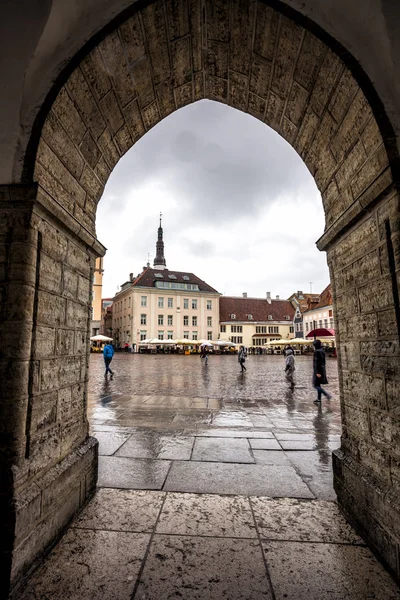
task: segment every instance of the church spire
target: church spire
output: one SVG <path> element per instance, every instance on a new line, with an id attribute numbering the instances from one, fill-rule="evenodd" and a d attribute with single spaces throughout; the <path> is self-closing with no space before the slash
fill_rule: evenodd
<path id="1" fill-rule="evenodd" d="M 160 224 L 158 230 L 158 237 L 156 245 L 156 256 L 153 264 L 154 268 L 161 269 L 166 269 L 166 261 L 164 255 L 163 229 L 162 228 L 162 214 L 160 211 Z"/>

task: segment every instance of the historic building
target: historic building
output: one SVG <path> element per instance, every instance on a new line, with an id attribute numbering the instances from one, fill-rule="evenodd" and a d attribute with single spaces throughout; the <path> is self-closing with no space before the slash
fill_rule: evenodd
<path id="1" fill-rule="evenodd" d="M 323 328 L 326 329 L 334 330 L 335 328 L 333 313 L 333 305 L 331 285 L 330 283 L 320 295 L 314 298 L 318 301 L 313 303 L 314 297 L 309 300 L 309 305 L 307 310 L 303 314 L 305 337 L 314 330 Z"/>
<path id="2" fill-rule="evenodd" d="M 279 339 L 288 340 L 294 337 L 293 319 L 294 309 L 291 303 L 287 300 L 281 300 L 278 295 L 274 300 L 268 291 L 265 299 L 259 298 L 248 298 L 246 293 L 241 297 L 234 297 L 222 296 L 219 301 L 220 309 L 220 339 L 249 346 L 262 346 L 269 340 Z"/>
<path id="3" fill-rule="evenodd" d="M 288 299 L 291 303 L 295 311 L 294 316 L 293 322 L 295 337 L 298 338 L 305 338 L 303 317 L 303 313 L 308 310 L 319 302 L 319 295 L 304 293 L 300 290 L 290 296 Z"/>
<path id="4" fill-rule="evenodd" d="M 102 296 L 103 274 L 103 257 L 101 257 L 96 259 L 95 263 L 95 267 L 93 275 L 92 290 L 91 322 L 90 325 L 90 335 L 93 336 L 99 334 L 102 326 Z"/>
<path id="5" fill-rule="evenodd" d="M 155 257 L 153 267 L 148 263 L 136 277 L 130 273 L 130 279 L 122 285 L 120 290 L 113 299 L 112 330 L 115 344 L 128 343 L 137 349 L 139 342 L 149 339 L 186 339 L 195 340 L 206 339 L 210 340 L 218 338 L 219 318 L 219 292 L 192 273 L 167 270 L 164 252 L 163 230 L 160 217 Z"/>

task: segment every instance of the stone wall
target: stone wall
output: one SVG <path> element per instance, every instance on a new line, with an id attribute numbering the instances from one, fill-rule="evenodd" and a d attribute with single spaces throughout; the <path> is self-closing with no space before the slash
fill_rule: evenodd
<path id="1" fill-rule="evenodd" d="M 393 188 L 362 221 L 328 250 L 328 257 L 336 310 L 335 320 L 337 337 L 339 344 L 339 363 L 343 432 L 341 449 L 334 453 L 335 487 L 341 506 L 349 518 L 400 580 L 399 559 L 400 529 L 400 367 L 398 282 L 400 278 L 400 205 L 398 192 Z"/>
<path id="2" fill-rule="evenodd" d="M 94 490 L 97 474 L 97 443 L 88 437 L 86 402 L 88 371 L 88 330 L 90 315 L 90 290 L 95 253 L 103 252 L 102 246 L 50 197 L 36 185 L 28 186 L 4 186 L 0 188 L 0 280 L 1 302 L 0 336 L 1 340 L 0 371 L 1 400 L 0 409 L 0 437 L 1 479 L 10 483 L 1 497 L 2 505 L 0 528 L 8 534 L 2 539 L 3 551 L 8 559 L 8 569 L 12 569 L 12 579 L 17 580 L 59 533 Z"/>
<path id="3" fill-rule="evenodd" d="M 37 155 L 35 179 L 89 229 L 94 232 L 96 206 L 111 171 L 122 155 L 151 128 L 172 112 L 192 102 L 205 98 L 222 102 L 254 116 L 273 128 L 295 148 L 313 175 L 322 195 L 326 214 L 326 227 L 331 228 L 340 217 L 346 223 L 352 220 L 391 183 L 392 178 L 385 146 L 371 108 L 357 81 L 338 55 L 312 33 L 258 0 L 157 0 L 138 10 L 90 51 L 69 77 L 57 96 L 44 125 Z"/>

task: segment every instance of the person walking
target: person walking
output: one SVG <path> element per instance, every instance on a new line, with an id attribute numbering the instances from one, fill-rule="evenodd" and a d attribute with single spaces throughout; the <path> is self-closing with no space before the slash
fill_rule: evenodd
<path id="1" fill-rule="evenodd" d="M 322 395 L 323 395 L 329 400 L 332 396 L 321 387 L 323 385 L 328 384 L 326 373 L 326 359 L 324 350 L 322 348 L 322 344 L 320 340 L 315 340 L 313 344 L 314 345 L 313 368 L 313 385 L 317 392 L 317 399 L 314 400 L 314 403 L 320 403 Z"/>
<path id="2" fill-rule="evenodd" d="M 238 355 L 238 361 L 241 367 L 241 372 L 243 372 L 247 370 L 245 366 L 246 353 L 244 347 L 245 346 L 240 346 L 239 352 Z"/>
<path id="3" fill-rule="evenodd" d="M 287 348 L 286 351 L 285 365 L 285 369 L 286 375 L 288 379 L 292 379 L 295 369 L 295 359 L 293 350 L 291 348 Z"/>
<path id="4" fill-rule="evenodd" d="M 110 373 L 111 377 L 112 378 L 114 374 L 110 367 L 110 364 L 114 355 L 114 350 L 113 346 L 109 343 L 104 346 L 103 353 L 104 360 L 106 369 L 105 373 L 105 377 L 107 377 L 108 372 Z"/>

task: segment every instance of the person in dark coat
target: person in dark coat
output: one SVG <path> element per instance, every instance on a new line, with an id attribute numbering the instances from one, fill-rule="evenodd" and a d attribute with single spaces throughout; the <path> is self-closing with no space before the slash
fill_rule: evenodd
<path id="1" fill-rule="evenodd" d="M 315 340 L 313 344 L 314 345 L 313 368 L 313 385 L 317 392 L 317 398 L 313 403 L 317 403 L 321 402 L 321 398 L 323 394 L 328 400 L 333 397 L 320 386 L 328 384 L 326 373 L 326 364 L 325 353 L 322 348 L 322 344 L 320 340 Z"/>
<path id="2" fill-rule="evenodd" d="M 238 361 L 241 367 L 241 371 L 242 373 L 247 370 L 245 366 L 246 352 L 244 346 L 240 346 L 240 348 L 238 354 Z"/>

